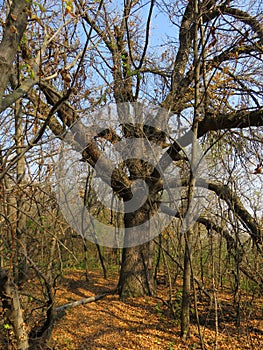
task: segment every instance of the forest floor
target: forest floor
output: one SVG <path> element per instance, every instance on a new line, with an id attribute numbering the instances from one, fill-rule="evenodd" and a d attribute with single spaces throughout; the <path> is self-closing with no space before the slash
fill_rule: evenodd
<path id="1" fill-rule="evenodd" d="M 168 286 L 158 285 L 158 297 L 145 297 L 122 300 L 116 295 L 108 295 L 100 300 L 75 307 L 66 310 L 64 316 L 56 321 L 52 339 L 52 345 L 54 350 L 86 350 L 105 349 L 110 350 L 119 349 L 123 350 L 140 349 L 144 350 L 201 349 L 197 326 L 194 321 L 191 328 L 191 337 L 185 342 L 180 337 L 180 303 L 175 303 L 175 312 L 178 316 L 173 316 L 168 306 L 162 301 L 168 299 L 169 291 Z M 200 327 L 205 349 L 253 349 L 258 350 L 263 348 L 263 322 L 262 299 L 251 302 L 242 300 L 240 326 L 236 328 L 236 312 L 232 305 L 233 295 L 226 293 L 218 293 L 218 316 L 219 322 L 217 336 L 215 330 L 215 321 L 214 306 L 210 306 L 206 301 L 198 302 L 199 317 L 201 325 Z M 86 281 L 83 270 L 74 270 L 65 274 L 60 281 L 56 294 L 56 302 L 58 306 L 77 300 L 113 290 L 116 286 L 117 277 L 111 277 L 106 280 L 102 277 L 100 272 L 91 272 L 89 282 Z M 180 298 L 180 290 L 174 290 L 175 298 Z"/>

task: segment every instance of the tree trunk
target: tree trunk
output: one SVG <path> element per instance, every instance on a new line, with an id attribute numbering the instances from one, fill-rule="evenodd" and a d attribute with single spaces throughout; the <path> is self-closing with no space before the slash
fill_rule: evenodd
<path id="1" fill-rule="evenodd" d="M 191 161 L 191 168 L 190 173 L 187 200 L 186 223 L 187 231 L 185 235 L 184 269 L 183 274 L 183 289 L 181 313 L 181 336 L 185 339 L 189 337 L 190 333 L 190 318 L 191 296 L 191 282 L 193 274 L 192 267 L 192 246 L 193 230 L 191 220 L 189 222 L 189 217 L 194 209 L 194 203 L 196 179 L 196 174 L 198 166 L 197 148 L 196 144 L 197 142 L 198 134 L 200 99 L 200 91 L 199 87 L 200 73 L 200 65 L 198 47 L 199 42 L 198 41 L 199 37 L 198 33 L 199 27 L 199 5 L 198 0 L 194 0 L 194 13 L 195 17 L 194 28 L 194 39 L 193 41 L 194 57 L 194 117 L 192 127 L 192 138 Z"/>
<path id="2" fill-rule="evenodd" d="M 145 238 L 146 243 L 131 247 L 123 247 L 122 262 L 118 287 L 119 294 L 122 298 L 129 297 L 134 297 L 146 295 L 151 296 L 155 295 L 154 265 L 155 244 L 153 240 L 146 240 Z M 129 237 L 133 237 L 132 233 L 134 228 L 134 237 L 138 236 L 138 232 L 142 235 L 147 235 L 150 239 L 150 230 L 147 234 L 142 228 L 142 232 L 138 231 L 138 225 L 148 220 L 151 214 L 151 210 L 149 210 L 149 203 L 147 200 L 144 205 L 136 211 L 134 212 L 124 214 L 124 219 L 125 229 L 129 231 Z M 157 206 L 151 205 L 152 210 Z"/>
<path id="3" fill-rule="evenodd" d="M 20 284 L 21 283 L 26 280 L 28 270 L 26 258 L 27 254 L 26 222 L 27 216 L 23 213 L 27 211 L 25 207 L 26 201 L 23 191 L 24 176 L 26 171 L 25 166 L 25 156 L 22 154 L 25 146 L 24 141 L 23 119 L 22 110 L 22 100 L 18 100 L 15 104 L 15 133 L 16 153 L 19 158 L 16 165 L 16 185 L 18 188 L 18 192 L 15 198 L 16 204 L 15 223 L 16 221 L 16 233 L 18 245 L 16 251 L 17 262 L 16 273 L 16 283 Z"/>
<path id="4" fill-rule="evenodd" d="M 9 77 L 13 67 L 13 63 L 17 53 L 18 46 L 26 28 L 28 15 L 31 5 L 32 0 L 26 1 L 14 0 L 10 1 L 11 5 L 9 13 L 5 22 L 3 33 L 1 33 L 0 52 L 0 72 L 1 70 L 0 79 L 0 108 L 2 104 L 2 98 L 4 94 L 6 87 L 8 83 Z"/>
<path id="5" fill-rule="evenodd" d="M 29 347 L 28 340 L 28 336 L 23 318 L 23 314 L 21 309 L 19 297 L 18 290 L 16 285 L 8 275 L 7 271 L 3 270 L 0 273 L 0 298 L 2 299 L 3 307 L 5 315 L 4 314 L 6 324 L 11 325 L 15 336 L 17 347 L 15 347 L 19 350 L 27 350 Z"/>
<path id="6" fill-rule="evenodd" d="M 155 245 L 153 241 L 150 241 L 138 246 L 126 248 L 123 249 L 122 258 L 122 262 L 120 276 L 118 286 L 118 290 L 120 297 L 124 298 L 129 297 L 135 297 L 147 295 L 150 296 L 155 296 L 154 264 L 153 263 L 154 259 L 154 255 Z"/>
<path id="7" fill-rule="evenodd" d="M 191 247 L 192 231 L 190 228 L 186 234 L 185 243 L 184 261 L 183 280 L 183 294 L 182 298 L 181 317 L 181 336 L 185 339 L 189 337 L 190 333 L 190 317 L 191 295 Z"/>

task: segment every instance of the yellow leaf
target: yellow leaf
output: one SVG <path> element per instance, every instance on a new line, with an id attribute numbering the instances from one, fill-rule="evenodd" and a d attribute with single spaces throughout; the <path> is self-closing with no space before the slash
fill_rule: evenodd
<path id="1" fill-rule="evenodd" d="M 36 21 L 40 24 L 41 23 L 40 19 L 37 15 L 33 14 L 31 15 L 31 19 Z"/>
<path id="2" fill-rule="evenodd" d="M 221 70 L 225 73 L 229 73 L 229 69 L 226 67 L 225 67 Z"/>

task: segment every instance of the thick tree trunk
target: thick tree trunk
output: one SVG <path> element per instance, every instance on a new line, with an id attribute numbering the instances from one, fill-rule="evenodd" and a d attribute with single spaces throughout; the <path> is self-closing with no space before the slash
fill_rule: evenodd
<path id="1" fill-rule="evenodd" d="M 122 262 L 118 287 L 119 294 L 122 298 L 129 297 L 134 297 L 146 295 L 151 296 L 155 295 L 154 264 L 155 243 L 150 238 L 150 232 L 145 232 L 142 228 L 142 232 L 139 231 L 138 226 L 143 222 L 147 221 L 149 218 L 155 205 L 151 205 L 152 211 L 149 207 L 148 200 L 143 207 L 132 213 L 125 213 L 124 218 L 124 222 L 126 230 L 130 230 L 128 236 L 133 238 L 132 236 L 134 228 L 134 237 L 138 236 L 138 233 L 145 236 L 145 243 L 140 245 L 127 248 L 128 244 L 123 250 L 122 257 Z M 150 226 L 148 228 L 150 231 Z"/>
<path id="2" fill-rule="evenodd" d="M 154 255 L 155 245 L 153 241 L 151 241 L 141 245 L 133 247 L 125 248 L 123 250 L 122 259 L 122 263 L 119 282 L 118 286 L 118 290 L 120 297 L 124 298 L 129 297 L 134 297 L 146 295 L 151 296 L 155 295 L 154 265 L 153 263 L 154 259 Z"/>

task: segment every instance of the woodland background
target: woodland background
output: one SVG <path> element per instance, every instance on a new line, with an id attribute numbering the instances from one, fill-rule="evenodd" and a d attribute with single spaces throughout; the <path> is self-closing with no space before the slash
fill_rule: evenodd
<path id="1" fill-rule="evenodd" d="M 258 349 L 263 345 L 262 272 L 262 161 L 263 89 L 262 85 L 263 23 L 262 2 L 226 0 L 152 1 L 90 1 L 72 0 L 52 1 L 10 0 L 0 2 L 0 280 L 0 340 L 2 349 L 178 349 L 182 348 L 221 349 Z M 158 210 L 163 188 L 156 168 L 146 166 L 142 159 L 135 158 L 120 165 L 112 175 L 110 185 L 115 197 L 125 204 L 131 197 L 132 183 L 142 178 L 150 188 L 149 195 L 143 206 L 134 213 L 119 215 L 102 207 L 92 189 L 92 179 L 96 163 L 103 155 L 109 162 L 107 150 L 117 141 L 129 138 L 143 138 L 162 147 L 159 163 L 163 171 L 172 165 L 185 174 L 179 213 L 168 211 L 173 221 L 158 237 L 142 245 L 123 249 L 102 247 L 83 239 L 68 225 L 58 206 L 54 186 L 54 171 L 61 143 L 70 127 L 83 116 L 89 116 L 109 104 L 122 102 L 152 104 L 170 111 L 173 134 L 161 133 L 158 127 L 124 123 L 118 131 L 107 128 L 83 148 L 82 159 L 88 169 L 86 176 L 88 187 L 83 199 L 105 223 L 114 225 L 119 219 L 125 228 L 133 227 L 145 221 Z M 197 179 L 191 168 L 191 159 L 184 156 L 184 147 L 176 142 L 182 130 L 193 132 L 192 147 L 198 140 L 208 158 L 209 180 Z M 183 234 L 180 228 L 186 211 L 191 209 L 196 191 L 203 186 L 208 187 L 205 206 L 195 224 Z M 107 161 L 99 177 L 108 173 Z M 82 135 L 76 135 L 75 142 L 83 143 Z M 176 179 L 171 178 L 171 186 L 176 186 Z M 173 162 L 165 163 L 165 154 Z"/>

